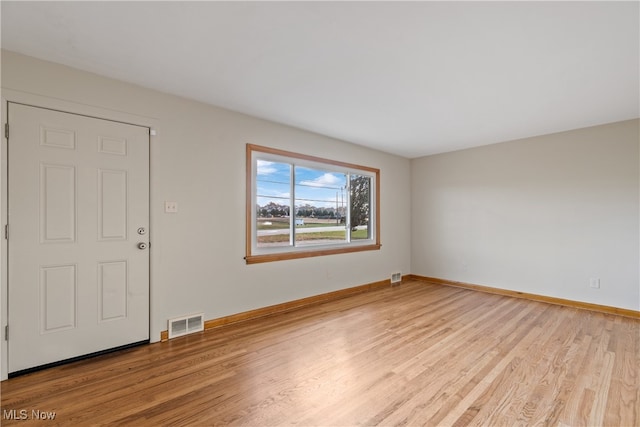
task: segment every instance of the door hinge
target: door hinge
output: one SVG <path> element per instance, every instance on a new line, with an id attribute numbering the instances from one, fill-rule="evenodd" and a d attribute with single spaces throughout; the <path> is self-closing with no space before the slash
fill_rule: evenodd
<path id="1" fill-rule="evenodd" d="M 5 340 L 8 341 L 9 333 L 9 327 L 7 324 L 5 327 Z"/>
<path id="2" fill-rule="evenodd" d="M 5 224 L 4 231 L 4 238 L 8 240 L 8 224 Z"/>
<path id="3" fill-rule="evenodd" d="M 5 138 L 8 139 L 9 137 L 9 126 L 8 122 L 6 123 L 5 124 Z"/>

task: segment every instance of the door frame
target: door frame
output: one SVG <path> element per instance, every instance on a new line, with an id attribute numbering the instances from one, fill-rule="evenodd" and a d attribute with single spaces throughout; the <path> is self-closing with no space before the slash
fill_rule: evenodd
<path id="1" fill-rule="evenodd" d="M 4 235 L 4 229 L 8 216 L 8 141 L 5 135 L 4 127 L 8 119 L 8 102 L 55 110 L 63 112 L 147 127 L 151 130 L 149 138 L 149 240 L 152 240 L 155 227 L 155 217 L 153 213 L 153 208 L 155 201 L 153 183 L 154 170 L 153 165 L 153 146 L 158 140 L 159 119 L 143 116 L 133 113 L 119 111 L 96 106 L 9 89 L 2 88 L 1 100 L 2 133 L 0 153 L 0 349 L 0 382 L 8 379 L 8 343 L 5 337 L 5 327 L 8 322 L 9 303 L 8 298 L 8 242 Z M 153 251 L 149 251 L 149 332 L 150 342 L 159 341 L 161 328 L 156 327 L 153 322 L 154 306 L 153 277 L 152 272 L 155 266 Z"/>

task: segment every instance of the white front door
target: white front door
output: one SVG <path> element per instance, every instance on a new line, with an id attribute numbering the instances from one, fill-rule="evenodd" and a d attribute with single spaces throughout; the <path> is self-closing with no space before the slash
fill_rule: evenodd
<path id="1" fill-rule="evenodd" d="M 8 103 L 9 139 L 8 144 L 8 360 L 10 373 L 149 339 L 149 150 L 149 128 L 12 103 Z"/>

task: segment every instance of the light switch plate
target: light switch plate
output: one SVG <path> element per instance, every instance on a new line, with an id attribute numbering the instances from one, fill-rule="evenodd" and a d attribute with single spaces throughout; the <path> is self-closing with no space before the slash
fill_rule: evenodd
<path id="1" fill-rule="evenodd" d="M 178 206 L 177 202 L 173 201 L 165 201 L 165 213 L 177 213 L 178 211 Z"/>

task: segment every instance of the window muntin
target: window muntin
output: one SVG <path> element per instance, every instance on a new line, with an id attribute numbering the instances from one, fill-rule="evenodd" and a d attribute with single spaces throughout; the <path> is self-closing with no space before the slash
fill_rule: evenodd
<path id="1" fill-rule="evenodd" d="M 379 209 L 377 204 L 379 192 L 379 170 L 371 168 L 324 159 L 248 144 L 247 149 L 247 263 L 252 263 L 356 251 L 379 249 Z"/>

